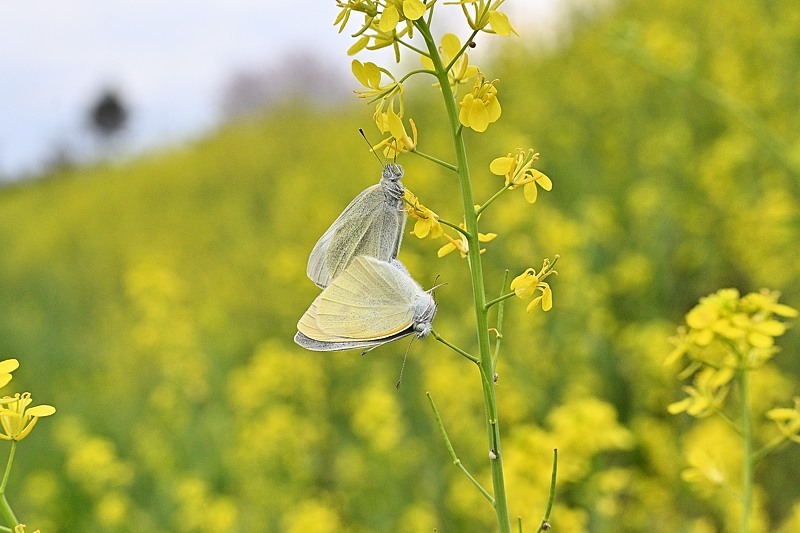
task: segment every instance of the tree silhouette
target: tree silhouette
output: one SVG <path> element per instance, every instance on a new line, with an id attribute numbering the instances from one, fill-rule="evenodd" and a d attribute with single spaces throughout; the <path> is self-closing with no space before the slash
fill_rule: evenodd
<path id="1" fill-rule="evenodd" d="M 89 123 L 92 130 L 102 139 L 111 139 L 125 128 L 127 123 L 129 114 L 127 108 L 118 92 L 112 89 L 108 89 L 103 91 L 89 110 Z"/>

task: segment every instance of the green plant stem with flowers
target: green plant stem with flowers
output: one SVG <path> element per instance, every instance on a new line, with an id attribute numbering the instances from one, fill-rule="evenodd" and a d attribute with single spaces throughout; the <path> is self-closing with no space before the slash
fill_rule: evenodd
<path id="1" fill-rule="evenodd" d="M 794 408 L 773 408 L 761 415 L 775 423 L 775 435 L 758 450 L 753 449 L 759 437 L 755 430 L 751 383 L 754 373 L 765 367 L 776 353 L 775 338 L 783 335 L 788 326 L 779 319 L 796 318 L 799 311 L 778 302 L 779 293 L 765 290 L 741 297 L 736 289 L 725 289 L 704 298 L 686 316 L 686 325 L 679 328 L 677 336 L 671 339 L 676 346 L 667 359 L 667 365 L 680 365 L 679 378 L 691 380 L 691 384 L 683 387 L 686 397 L 667 406 L 671 414 L 685 413 L 700 419 L 718 416 L 731 428 L 741 447 L 740 464 L 741 471 L 738 481 L 719 454 L 732 451 L 721 450 L 718 442 L 709 443 L 706 449 L 698 448 L 687 452 L 690 466 L 682 472 L 682 478 L 691 484 L 701 487 L 723 488 L 737 496 L 740 506 L 740 532 L 746 533 L 751 530 L 753 513 L 754 471 L 756 464 L 786 442 L 800 443 L 800 397 L 796 398 Z M 738 405 L 730 399 L 730 389 L 738 389 Z M 725 509 L 721 515 L 728 517 L 734 514 Z"/>
<path id="2" fill-rule="evenodd" d="M 491 493 L 479 484 L 457 457 L 432 398 L 428 397 L 442 435 L 455 463 L 493 506 L 500 533 L 509 533 L 511 529 L 504 476 L 499 411 L 495 392 L 496 368 L 500 345 L 501 313 L 496 328 L 490 329 L 489 310 L 511 297 L 534 298 L 528 306 L 528 312 L 540 305 L 545 312 L 552 307 L 552 292 L 545 278 L 556 273 L 553 267 L 557 259 L 546 259 L 540 272 L 529 268 L 511 282 L 510 291 L 490 300 L 486 297 L 481 244 L 493 240 L 497 234 L 479 232 L 479 215 L 506 191 L 522 187 L 529 203 L 535 203 L 538 189 L 551 190 L 552 184 L 549 178 L 531 166 L 538 156 L 533 150 L 517 150 L 492 161 L 489 167 L 490 173 L 506 178 L 502 188 L 481 205 L 476 206 L 468 157 L 464 136 L 467 128 L 481 134 L 500 117 L 501 110 L 494 81 L 488 81 L 477 67 L 469 64 L 467 50 L 480 32 L 509 36 L 516 33 L 506 15 L 498 10 L 504 0 L 465 0 L 444 3 L 460 7 L 472 32 L 463 44 L 457 36 L 446 33 L 438 43 L 431 26 L 436 2 L 415 0 L 339 0 L 340 13 L 335 23 L 342 30 L 353 13 L 362 13 L 366 21 L 353 36 L 357 40 L 348 53 L 392 46 L 398 61 L 401 47 L 419 55 L 424 68 L 396 78 L 387 69 L 370 62 L 353 61 L 353 73 L 365 88 L 355 92 L 370 103 L 377 103 L 374 119 L 381 133 L 390 135 L 374 148 L 384 147 L 387 158 L 406 153 L 413 153 L 452 172 L 457 176 L 463 211 L 463 223 L 457 224 L 443 220 L 434 212 L 421 204 L 416 196 L 406 189 L 407 212 L 416 222 L 412 233 L 420 238 L 445 238 L 448 242 L 438 250 L 439 258 L 456 250 L 466 259 L 470 274 L 477 342 L 477 357 L 452 344 L 434 330 L 432 336 L 478 367 L 483 399 L 492 484 Z M 411 75 L 433 75 L 445 107 L 448 130 L 452 141 L 455 164 L 419 151 L 416 126 L 406 113 L 403 84 Z M 416 31 L 424 43 L 419 46 L 409 43 Z M 472 89 L 460 96 L 457 91 L 463 83 Z M 490 335 L 492 329 L 498 334 L 493 351 Z M 412 135 L 407 134 L 404 119 L 411 126 Z M 455 231 L 455 237 L 447 233 L 444 228 Z"/>
<path id="3" fill-rule="evenodd" d="M 55 408 L 49 405 L 41 405 L 30 407 L 32 401 L 30 393 L 17 393 L 12 396 L 5 396 L 0 399 L 0 424 L 2 428 L 0 439 L 11 443 L 9 455 L 0 486 L 0 513 L 7 526 L 0 526 L 0 532 L 26 533 L 26 525 L 20 524 L 6 496 L 6 491 L 17 448 L 17 444 L 31 433 L 39 418 L 49 416 L 55 413 Z M 15 359 L 0 360 L 0 387 L 7 385 L 12 379 L 11 373 L 19 367 L 19 362 Z"/>
<path id="4" fill-rule="evenodd" d="M 484 283 L 484 277 L 478 239 L 478 218 L 476 213 L 466 149 L 463 136 L 463 128 L 459 121 L 455 98 L 449 84 L 448 75 L 428 26 L 422 18 L 416 24 L 427 45 L 429 56 L 433 64 L 447 112 L 457 162 L 456 170 L 459 180 L 464 211 L 465 235 L 467 242 L 467 256 L 470 268 L 474 306 L 476 313 L 476 324 L 480 362 L 479 367 L 483 389 L 487 431 L 490 448 L 495 457 L 491 462 L 492 479 L 494 491 L 494 506 L 500 531 L 510 531 L 510 526 L 506 496 L 503 469 L 503 461 L 497 405 L 494 387 L 494 370 L 489 335 L 488 313 Z"/>

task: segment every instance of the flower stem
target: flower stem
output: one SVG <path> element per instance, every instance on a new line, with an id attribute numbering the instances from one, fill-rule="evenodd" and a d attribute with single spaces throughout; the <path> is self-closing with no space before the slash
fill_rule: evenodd
<path id="1" fill-rule="evenodd" d="M 472 483 L 487 499 L 490 503 L 494 504 L 494 499 L 483 487 L 469 472 L 457 456 L 445 429 L 439 413 L 431 396 L 430 392 L 426 392 L 426 396 L 427 396 L 435 417 L 437 425 L 444 440 L 447 448 L 455 465 L 459 467 Z"/>
<path id="2" fill-rule="evenodd" d="M 558 454 L 558 450 L 554 448 L 553 464 L 552 469 L 550 490 L 548 502 L 544 516 L 540 525 L 536 533 L 543 531 L 547 527 L 546 524 L 549 526 L 550 515 L 551 513 L 555 498 L 555 493 L 557 476 Z"/>
<path id="3" fill-rule="evenodd" d="M 426 154 L 422 152 L 417 149 L 413 149 L 412 153 L 429 160 L 451 171 L 456 172 L 457 170 L 456 166 L 430 155 Z"/>
<path id="4" fill-rule="evenodd" d="M 507 190 L 509 190 L 508 186 L 504 186 L 503 188 L 499 190 L 495 193 L 475 211 L 477 216 L 479 215 L 493 202 L 503 193 Z"/>
<path id="5" fill-rule="evenodd" d="M 495 328 L 496 336 L 493 359 L 492 362 L 492 368 L 493 372 L 496 371 L 496 367 L 499 356 L 500 349 L 503 336 L 502 331 L 503 331 L 504 305 L 504 299 L 499 302 Z M 508 281 L 509 271 L 510 270 L 506 269 L 500 291 L 501 295 L 502 295 Z"/>
<path id="6" fill-rule="evenodd" d="M 471 361 L 476 364 L 480 364 L 480 359 L 474 356 L 459 348 L 440 336 L 434 329 L 431 329 L 431 334 L 435 339 Z"/>
<path id="7" fill-rule="evenodd" d="M 485 290 L 478 237 L 478 222 L 474 207 L 474 201 L 465 144 L 459 120 L 455 97 L 449 82 L 448 77 L 429 27 L 424 20 L 420 19 L 415 23 L 425 41 L 438 79 L 449 121 L 453 140 L 464 211 L 466 236 L 469 247 L 467 251 L 471 277 L 476 323 L 476 329 L 480 359 L 479 369 L 484 396 L 484 403 L 488 443 L 494 457 L 490 462 L 494 494 L 494 507 L 500 533 L 510 533 L 511 529 L 507 507 L 497 406 L 494 385 Z"/>
<path id="8" fill-rule="evenodd" d="M 515 296 L 515 292 L 509 292 L 511 293 L 504 294 L 490 301 L 485 304 L 485 309 L 487 310 L 492 307 L 492 306 L 501 302 L 511 297 Z"/>
<path id="9" fill-rule="evenodd" d="M 749 529 L 750 517 L 752 502 L 753 468 L 752 431 L 752 424 L 750 408 L 749 387 L 749 370 L 744 367 L 739 370 L 738 378 L 741 393 L 742 413 L 741 415 L 742 421 L 741 425 L 743 445 L 742 472 L 742 486 L 741 491 L 742 513 L 741 529 L 742 533 L 748 533 Z"/>
<path id="10" fill-rule="evenodd" d="M 19 523 L 5 496 L 5 491 L 8 481 L 16 450 L 17 441 L 11 441 L 11 448 L 8 460 L 2 481 L 0 484 L 0 515 L 2 515 L 8 525 L 13 528 Z"/>

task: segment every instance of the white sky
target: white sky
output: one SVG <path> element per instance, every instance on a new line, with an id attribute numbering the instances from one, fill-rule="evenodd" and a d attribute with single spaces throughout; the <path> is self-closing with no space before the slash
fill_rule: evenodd
<path id="1" fill-rule="evenodd" d="M 0 177 L 38 170 L 57 144 L 78 145 L 86 140 L 85 112 L 104 87 L 118 88 L 131 109 L 129 141 L 137 146 L 152 146 L 166 142 L 175 142 L 211 128 L 219 120 L 221 90 L 234 72 L 249 68 L 256 69 L 278 64 L 282 55 L 294 51 L 311 52 L 348 78 L 350 61 L 345 52 L 352 42 L 346 32 L 340 35 L 332 24 L 338 11 L 334 0 L 103 0 L 2 0 L 0 8 Z M 553 0 L 509 0 L 503 7 L 509 14 L 538 19 L 536 26 L 547 25 Z M 440 10 L 461 16 L 457 6 L 439 6 Z M 525 22 L 512 19 L 519 28 Z"/>

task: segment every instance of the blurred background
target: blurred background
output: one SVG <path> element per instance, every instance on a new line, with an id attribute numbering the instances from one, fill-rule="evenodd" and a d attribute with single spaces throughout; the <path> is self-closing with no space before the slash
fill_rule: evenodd
<path id="1" fill-rule="evenodd" d="M 335 2 L 169 2 L 106 3 L 87 0 L 48 6 L 6 3 L 0 11 L 0 283 L 0 358 L 17 357 L 23 364 L 3 393 L 30 390 L 36 402 L 58 407 L 20 446 L 6 493 L 22 521 L 45 532 L 236 531 L 492 531 L 493 511 L 449 460 L 424 394 L 430 390 L 463 464 L 489 486 L 480 385 L 474 367 L 432 340 L 412 344 L 401 388 L 395 388 L 406 343 L 392 343 L 369 353 L 307 353 L 292 343 L 296 322 L 318 291 L 304 274 L 311 246 L 354 195 L 378 180 L 380 168 L 356 132 L 361 126 L 376 140 L 371 108 L 356 100 L 347 49 L 352 40 L 335 32 Z M 555 188 L 531 206 L 518 194 L 507 194 L 482 216 L 482 228 L 500 234 L 485 253 L 487 287 L 499 294 L 505 268 L 518 272 L 560 253 L 553 311 L 526 315 L 523 301 L 507 302 L 498 391 L 511 511 L 534 531 L 546 504 L 553 447 L 560 450 L 559 491 L 553 521 L 559 531 L 729 531 L 736 511 L 733 497 L 696 490 L 681 480 L 686 449 L 700 441 L 719 448 L 713 423 L 665 413 L 667 405 L 683 396 L 673 370 L 663 365 L 676 327 L 699 298 L 722 288 L 780 290 L 784 304 L 800 307 L 800 136 L 800 13 L 794 0 L 506 3 L 520 37 L 480 36 L 471 57 L 497 85 L 504 115 L 483 136 L 467 135 L 477 199 L 485 199 L 501 185 L 487 164 L 517 147 L 534 147 Z M 455 253 L 437 260 L 438 243 L 406 237 L 399 257 L 426 288 L 439 276 L 437 331 L 465 349 L 474 349 L 465 263 Z M 757 469 L 757 531 L 800 531 L 800 451 L 786 446 Z M 795 327 L 779 340 L 782 350 L 755 382 L 755 412 L 790 403 L 800 392 L 800 337 Z M 448 221 L 461 218 L 457 184 L 451 175 L 419 158 L 404 155 L 405 185 Z M 408 84 L 408 113 L 420 129 L 420 150 L 452 160 L 439 94 L 426 83 Z M 438 5 L 443 30 L 468 35 L 457 6 Z M 389 54 L 360 54 L 400 74 L 418 65 L 413 60 L 395 66 Z M 757 437 L 764 443 L 775 434 L 761 417 Z"/>

